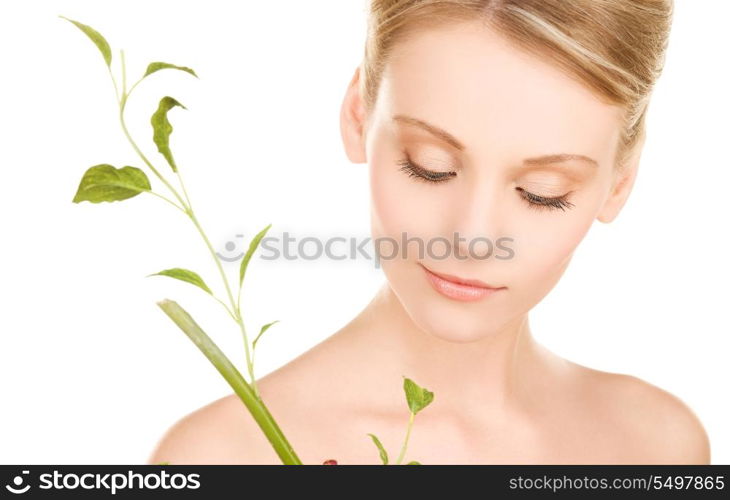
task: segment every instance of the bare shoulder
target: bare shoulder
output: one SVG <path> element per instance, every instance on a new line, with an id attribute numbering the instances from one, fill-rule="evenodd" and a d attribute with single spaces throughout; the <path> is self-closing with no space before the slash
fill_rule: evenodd
<path id="1" fill-rule="evenodd" d="M 250 464 L 281 463 L 255 422 L 241 401 L 234 393 L 220 398 L 185 415 L 171 425 L 156 444 L 147 461 L 148 465 L 166 462 L 174 465 L 193 464 Z"/>
<path id="2" fill-rule="evenodd" d="M 697 415 L 683 400 L 668 391 L 635 376 L 591 369 L 582 367 L 586 379 L 592 382 L 586 387 L 592 387 L 591 399 L 596 402 L 605 417 L 605 423 L 624 436 L 635 448 L 634 455 L 638 462 L 662 464 L 710 464 L 710 443 L 706 430 Z"/>
<path id="3" fill-rule="evenodd" d="M 331 337 L 293 360 L 256 381 L 262 399 L 284 433 L 299 453 L 302 448 L 306 453 L 298 455 L 307 463 L 321 463 L 325 457 L 319 457 L 319 451 L 327 437 L 335 435 L 331 429 L 337 418 L 336 412 L 325 409 L 316 412 L 315 408 L 326 408 L 333 399 L 330 394 L 339 387 L 334 377 L 322 377 L 323 372 L 340 371 L 344 373 L 350 373 L 346 368 L 335 364 L 343 362 L 332 353 L 338 352 L 335 340 Z M 229 394 L 193 411 L 178 420 L 160 437 L 146 463 L 153 464 L 164 462 L 172 464 L 231 464 L 270 465 L 282 464 L 281 460 L 244 404 L 236 394 Z M 317 388 L 302 391 L 300 387 Z M 336 400 L 348 407 L 347 401 Z"/>
<path id="4" fill-rule="evenodd" d="M 626 406 L 634 406 L 633 415 L 639 425 L 640 430 L 645 432 L 657 452 L 657 460 L 663 463 L 686 464 L 710 464 L 710 443 L 706 430 L 695 412 L 679 397 L 659 387 L 634 376 L 620 374 L 617 383 Z"/>

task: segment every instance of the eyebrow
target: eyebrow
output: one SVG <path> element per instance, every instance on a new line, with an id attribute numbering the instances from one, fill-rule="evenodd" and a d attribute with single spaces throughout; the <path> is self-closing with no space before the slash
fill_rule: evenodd
<path id="1" fill-rule="evenodd" d="M 467 148 L 451 134 L 444 130 L 423 120 L 414 117 L 398 114 L 392 117 L 393 121 L 415 126 L 420 128 L 426 131 L 449 144 L 461 152 Z M 599 167 L 598 162 L 594 159 L 585 155 L 577 154 L 560 153 L 562 154 L 552 154 L 529 158 L 523 160 L 524 166 L 538 166 L 565 162 L 570 161 L 580 161 L 592 166 Z"/>

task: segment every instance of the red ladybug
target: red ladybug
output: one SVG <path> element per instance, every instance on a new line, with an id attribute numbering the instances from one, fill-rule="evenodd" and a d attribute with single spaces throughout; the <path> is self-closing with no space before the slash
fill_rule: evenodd
<path id="1" fill-rule="evenodd" d="M 338 465 L 338 463 L 336 460 L 332 459 L 328 459 L 323 462 L 323 465 Z"/>

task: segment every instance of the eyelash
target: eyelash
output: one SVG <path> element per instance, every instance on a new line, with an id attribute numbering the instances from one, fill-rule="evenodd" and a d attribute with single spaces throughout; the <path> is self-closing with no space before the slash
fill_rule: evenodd
<path id="1" fill-rule="evenodd" d="M 447 181 L 451 177 L 456 176 L 456 172 L 434 172 L 419 166 L 411 161 L 409 157 L 407 157 L 397 163 L 402 166 L 399 170 L 403 171 L 409 176 L 430 183 L 439 183 Z M 558 197 L 544 197 L 536 195 L 518 187 L 517 190 L 523 193 L 522 197 L 528 203 L 529 207 L 538 210 L 563 210 L 574 206 L 571 202 L 567 201 L 568 194 Z"/>

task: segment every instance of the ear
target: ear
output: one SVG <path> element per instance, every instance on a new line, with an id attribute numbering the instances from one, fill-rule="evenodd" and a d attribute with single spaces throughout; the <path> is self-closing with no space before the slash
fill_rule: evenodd
<path id="1" fill-rule="evenodd" d="M 621 170 L 615 176 L 612 188 L 609 195 L 596 218 L 603 223 L 609 223 L 613 221 L 625 204 L 632 189 L 637 175 L 639 164 L 645 138 L 645 131 L 644 134 L 635 147 L 634 151 Z"/>
<path id="2" fill-rule="evenodd" d="M 346 153 L 350 161 L 354 163 L 365 163 L 367 160 L 366 156 L 365 137 L 365 110 L 363 101 L 360 91 L 360 67 L 357 67 L 349 84 L 341 107 L 340 122 L 340 126 L 341 134 Z"/>

